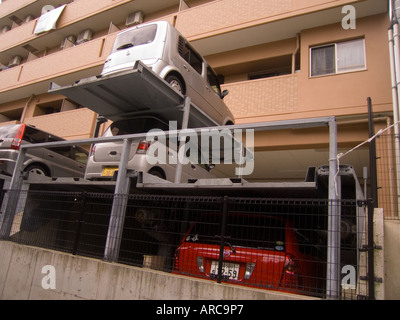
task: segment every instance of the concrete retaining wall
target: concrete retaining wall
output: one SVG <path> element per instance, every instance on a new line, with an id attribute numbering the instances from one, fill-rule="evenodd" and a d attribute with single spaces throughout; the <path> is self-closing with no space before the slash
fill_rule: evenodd
<path id="1" fill-rule="evenodd" d="M 6 241 L 0 241 L 0 299 L 7 300 L 13 300 L 17 299 L 28 300 L 46 299 L 51 300 L 72 299 L 93 300 L 97 299 L 106 300 L 120 300 L 124 299 L 139 300 L 149 299 L 154 300 L 212 300 L 216 299 L 231 300 L 258 300 L 267 299 L 272 300 L 311 299 L 306 297 L 222 284 L 217 284 L 213 282 L 178 276 L 149 269 L 140 268 L 83 257 L 76 256 L 56 251 L 21 245 Z"/>
<path id="2" fill-rule="evenodd" d="M 400 253 L 399 247 L 400 243 L 400 220 L 385 220 L 384 227 L 385 238 L 384 241 L 384 253 L 385 275 L 385 300 L 400 300 L 400 277 L 399 273 Z"/>

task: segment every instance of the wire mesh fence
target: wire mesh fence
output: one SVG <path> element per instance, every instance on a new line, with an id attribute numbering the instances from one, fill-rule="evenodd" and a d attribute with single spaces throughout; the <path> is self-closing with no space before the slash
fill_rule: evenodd
<path id="1" fill-rule="evenodd" d="M 400 187 L 399 183 L 400 175 L 400 152 L 399 139 L 393 134 L 387 133 L 389 134 L 383 134 L 377 138 L 377 164 L 378 186 L 378 206 L 384 209 L 385 217 L 387 219 L 399 219 L 400 217 L 399 209 L 400 199 Z M 396 150 L 396 143 L 398 147 Z"/>
<path id="2" fill-rule="evenodd" d="M 336 283 L 334 297 L 355 299 L 366 296 L 366 282 L 362 280 L 367 267 L 366 257 L 361 249 L 366 238 L 365 204 L 350 200 L 333 203 L 327 200 L 315 199 L 281 199 L 133 194 L 125 197 L 127 207 L 123 217 L 123 230 L 120 238 L 117 262 L 187 276 L 213 281 L 315 296 L 325 298 L 327 285 L 333 278 Z M 32 191 L 19 191 L 19 199 L 8 240 L 23 244 L 35 246 L 86 256 L 103 259 L 110 239 L 110 218 L 114 195 L 106 193 Z M 340 245 L 329 243 L 329 215 L 333 206 L 340 206 Z M 335 276 L 330 273 L 328 264 L 334 264 Z M 4 195 L 6 201 L 12 191 L 8 191 Z M 327 258 L 334 253 L 336 259 Z"/>

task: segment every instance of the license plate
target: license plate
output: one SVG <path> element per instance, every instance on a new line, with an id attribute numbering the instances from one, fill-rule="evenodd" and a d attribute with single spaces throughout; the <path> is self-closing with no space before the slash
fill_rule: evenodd
<path id="1" fill-rule="evenodd" d="M 222 269 L 222 276 L 233 280 L 238 280 L 239 272 L 239 264 L 223 262 Z M 218 274 L 218 261 L 212 261 L 210 272 L 211 275 L 217 276 Z"/>
<path id="2" fill-rule="evenodd" d="M 117 170 L 118 172 L 118 167 L 107 167 L 109 168 L 104 168 L 102 172 L 102 176 L 109 177 L 113 177 L 114 174 Z"/>

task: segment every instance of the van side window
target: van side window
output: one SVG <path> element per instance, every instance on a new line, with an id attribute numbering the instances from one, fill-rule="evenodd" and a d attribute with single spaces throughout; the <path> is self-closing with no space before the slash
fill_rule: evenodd
<path id="1" fill-rule="evenodd" d="M 42 143 L 47 142 L 47 138 L 48 134 L 40 130 L 27 126 L 26 126 L 24 135 L 23 139 L 31 143 Z"/>
<path id="2" fill-rule="evenodd" d="M 202 69 L 203 61 L 200 55 L 195 52 L 193 48 L 190 47 L 183 37 L 179 37 L 178 50 L 181 57 L 186 61 L 200 74 L 202 74 Z"/>
<path id="3" fill-rule="evenodd" d="M 219 96 L 221 96 L 221 90 L 220 85 L 218 79 L 216 75 L 210 67 L 208 65 L 207 70 L 207 79 L 208 83 L 212 88 L 218 95 Z"/>

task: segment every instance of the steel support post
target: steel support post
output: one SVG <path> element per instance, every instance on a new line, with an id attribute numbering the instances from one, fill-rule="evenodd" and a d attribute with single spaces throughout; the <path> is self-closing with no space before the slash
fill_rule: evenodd
<path id="1" fill-rule="evenodd" d="M 184 130 L 188 128 L 188 124 L 190 111 L 191 99 L 187 96 L 185 96 L 183 108 L 183 114 L 182 125 L 181 130 Z M 179 153 L 180 155 L 180 150 L 181 144 L 180 137 L 178 134 L 178 150 L 177 148 L 178 156 L 174 182 L 176 183 L 180 183 L 181 182 L 182 168 L 182 163 L 180 160 Z"/>
<path id="2" fill-rule="evenodd" d="M 327 261 L 327 277 L 326 290 L 327 298 L 337 298 L 340 294 L 340 225 L 341 221 L 340 210 L 340 180 L 338 172 L 339 169 L 337 159 L 337 124 L 335 120 L 329 121 L 329 134 L 330 138 L 329 143 L 329 181 L 328 226 Z"/>
<path id="3" fill-rule="evenodd" d="M 369 171 L 370 179 L 370 195 L 368 201 L 368 214 L 367 218 L 368 224 L 368 291 L 369 299 L 374 300 L 375 298 L 375 287 L 374 264 L 374 230 L 373 226 L 374 222 L 374 209 L 378 207 L 378 196 L 377 173 L 377 166 L 376 159 L 377 161 L 376 150 L 376 143 L 375 139 L 371 139 L 369 147 L 369 159 L 370 173 Z M 372 102 L 370 96 L 367 99 L 368 108 L 369 128 L 369 138 L 373 137 L 375 133 L 373 117 Z"/>
<path id="4" fill-rule="evenodd" d="M 124 223 L 126 209 L 130 184 L 130 179 L 127 174 L 127 161 L 128 163 L 131 147 L 131 140 L 126 138 L 123 141 L 123 149 L 120 161 L 115 189 L 108 230 L 104 255 L 104 260 L 111 261 L 117 261 L 118 259 Z"/>
<path id="5" fill-rule="evenodd" d="M 0 239 L 7 239 L 10 235 L 14 218 L 14 215 L 17 207 L 21 189 L 22 185 L 22 168 L 25 157 L 26 152 L 25 148 L 21 147 L 15 165 L 9 189 L 7 193 L 8 198 L 3 221 L 0 231 Z"/>
<path id="6" fill-rule="evenodd" d="M 222 276 L 223 260 L 224 256 L 225 238 L 226 226 L 228 207 L 228 197 L 224 196 L 222 205 L 222 217 L 221 228 L 220 243 L 220 247 L 218 265 L 218 272 L 217 283 L 221 283 L 223 275 Z"/>

